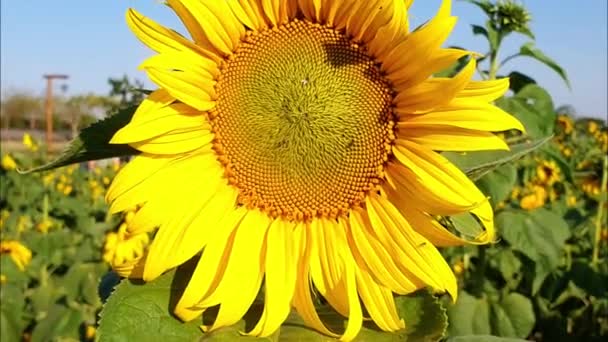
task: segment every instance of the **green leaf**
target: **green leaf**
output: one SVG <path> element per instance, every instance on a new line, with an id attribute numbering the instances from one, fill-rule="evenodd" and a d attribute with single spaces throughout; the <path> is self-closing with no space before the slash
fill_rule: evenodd
<path id="1" fill-rule="evenodd" d="M 526 86 L 530 84 L 536 84 L 536 81 L 530 77 L 524 74 L 517 71 L 512 71 L 508 76 L 510 81 L 509 88 L 509 89 L 513 91 L 513 93 L 517 93 Z"/>
<path id="2" fill-rule="evenodd" d="M 423 290 L 407 296 L 397 296 L 395 300 L 399 314 L 404 320 L 406 329 L 393 333 L 383 332 L 371 322 L 366 322 L 359 334 L 354 341 L 376 341 L 380 342 L 399 341 L 439 341 L 444 335 L 447 325 L 447 319 L 446 312 L 439 300 L 427 291 Z M 300 317 L 293 312 L 280 329 L 279 337 L 281 341 L 309 341 L 316 342 L 336 340 L 323 335 L 304 325 Z M 344 318 L 327 306 L 318 308 L 319 315 L 325 324 L 338 332 L 344 330 Z"/>
<path id="3" fill-rule="evenodd" d="M 536 48 L 533 42 L 529 42 L 521 46 L 520 51 L 520 55 L 527 56 L 533 58 L 549 67 L 559 75 L 570 89 L 571 87 L 569 80 L 566 73 L 562 67 L 557 64 L 554 60 L 544 54 L 540 49 Z"/>
<path id="4" fill-rule="evenodd" d="M 486 38 L 488 37 L 488 33 L 486 29 L 483 27 L 479 25 L 473 25 L 475 24 L 471 25 L 473 34 L 476 35 L 482 35 L 486 37 Z"/>
<path id="5" fill-rule="evenodd" d="M 486 298 L 477 298 L 464 291 L 460 291 L 458 299 L 454 305 L 448 306 L 447 310 L 449 319 L 448 332 L 449 336 L 491 334 L 490 315 L 490 304 Z"/>
<path id="6" fill-rule="evenodd" d="M 509 284 L 514 281 L 521 277 L 520 275 L 522 264 L 518 257 L 514 254 L 512 250 L 507 248 L 503 248 L 492 258 L 491 262 L 495 263 L 495 266 L 500 272 L 505 281 Z M 514 284 L 514 288 L 517 284 Z"/>
<path id="7" fill-rule="evenodd" d="M 48 315 L 35 326 L 32 335 L 32 342 L 37 342 L 63 340 L 71 339 L 72 340 L 80 340 L 80 327 L 82 323 L 82 315 L 80 311 L 59 304 L 55 304 L 51 309 Z"/>
<path id="8" fill-rule="evenodd" d="M 183 280 L 174 279 L 176 272 L 171 271 L 151 282 L 141 284 L 125 279 L 118 285 L 105 304 L 102 309 L 98 332 L 99 341 L 135 341 L 162 342 L 197 341 L 203 336 L 199 327 L 203 322 L 195 320 L 185 323 L 174 317 L 169 311 L 172 305 L 186 286 Z"/>
<path id="9" fill-rule="evenodd" d="M 125 144 L 110 144 L 109 142 L 115 133 L 129 122 L 138 106 L 132 106 L 120 110 L 115 114 L 95 123 L 81 131 L 78 137 L 74 139 L 63 153 L 56 159 L 48 163 L 25 171 L 21 170 L 19 171 L 24 174 L 48 170 L 71 164 L 88 161 L 117 157 L 134 155 L 140 152 Z"/>
<path id="10" fill-rule="evenodd" d="M 515 165 L 511 164 L 505 164 L 486 174 L 476 182 L 481 191 L 486 195 L 490 197 L 490 200 L 494 207 L 500 202 L 506 199 L 510 194 L 517 181 L 517 171 Z"/>
<path id="11" fill-rule="evenodd" d="M 477 180 L 497 168 L 518 159 L 531 152 L 537 149 L 547 142 L 551 140 L 553 136 L 549 136 L 529 142 L 515 144 L 510 146 L 510 151 L 485 151 L 464 153 L 448 152 L 444 152 L 442 155 L 449 159 L 453 163 L 467 174 L 467 176 L 473 180 Z"/>
<path id="12" fill-rule="evenodd" d="M 527 297 L 517 293 L 511 293 L 502 298 L 501 302 L 495 303 L 491 306 L 493 331 L 496 335 L 508 337 L 517 337 L 524 338 L 528 336 L 534 327 L 535 321 L 535 316 L 532 303 Z"/>
<path id="13" fill-rule="evenodd" d="M 11 278 L 5 273 L 10 266 L 9 267 L 2 267 L 2 272 L 7 278 L 7 283 L 0 285 L 0 341 L 20 341 L 21 339 L 22 332 L 25 328 L 23 318 L 22 319 L 25 304 L 24 291 L 24 286 L 16 282 L 11 282 Z M 3 263 L 3 266 L 7 265 Z"/>
<path id="14" fill-rule="evenodd" d="M 536 272 L 547 271 L 554 270 L 559 265 L 561 257 L 564 252 L 565 241 L 570 237 L 570 231 L 568 225 L 561 217 L 546 209 L 541 208 L 531 212 L 515 211 L 506 211 L 499 213 L 496 217 L 496 225 L 502 237 L 516 250 L 527 256 L 527 257 L 536 262 Z"/>
<path id="15" fill-rule="evenodd" d="M 503 297 L 498 301 L 489 299 L 489 297 L 477 298 L 461 290 L 457 304 L 448 307 L 449 324 L 448 335 L 453 337 L 458 336 L 483 335 L 489 335 L 491 334 L 510 337 L 526 337 L 530 332 L 534 326 L 535 320 L 534 312 L 530 300 L 522 295 L 515 293 L 510 293 Z"/>
<path id="16" fill-rule="evenodd" d="M 517 118 L 524 126 L 526 130 L 526 134 L 533 139 L 539 139 L 553 134 L 556 117 L 551 97 L 545 90 L 534 84 L 529 84 L 521 89 L 515 96 L 501 98 L 496 101 L 496 105 Z"/>

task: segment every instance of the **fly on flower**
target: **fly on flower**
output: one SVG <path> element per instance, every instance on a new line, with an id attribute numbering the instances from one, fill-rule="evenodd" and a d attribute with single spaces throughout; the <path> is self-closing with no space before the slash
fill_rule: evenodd
<path id="1" fill-rule="evenodd" d="M 167 0 L 168 5 L 181 19 L 191 38 L 184 37 L 129 9 L 127 23 L 142 42 L 158 53 L 140 65 L 158 87 L 139 107 L 130 123 L 116 133 L 111 142 L 130 145 L 142 152 L 118 173 L 106 195 L 113 213 L 140 206 L 130 224 L 130 235 L 155 234 L 141 261 L 143 281 L 148 281 L 200 254 L 195 271 L 174 309 L 176 315 L 186 322 L 219 305 L 218 315 L 208 331 L 239 322 L 264 285 L 265 307 L 259 322 L 248 334 L 266 337 L 278 329 L 293 307 L 308 325 L 329 336 L 353 339 L 361 328 L 365 312 L 382 330 L 395 331 L 404 327 L 392 297 L 426 287 L 457 296 L 456 277 L 435 247 L 494 241 L 493 213 L 487 199 L 465 175 L 437 152 L 507 149 L 505 142 L 490 132 L 523 128 L 517 120 L 490 103 L 508 90 L 508 80 L 471 81 L 475 68 L 474 59 L 454 78 L 431 77 L 472 52 L 441 47 L 457 21 L 450 13 L 451 1 L 445 0 L 434 18 L 411 33 L 407 13 L 412 1 L 396 0 L 227 0 Z M 473 213 L 485 229 L 480 235 L 466 239 L 447 230 L 434 218 L 462 213 Z M 334 309 L 349 320 L 344 331 L 330 331 L 315 312 L 313 293 L 319 293 Z"/>

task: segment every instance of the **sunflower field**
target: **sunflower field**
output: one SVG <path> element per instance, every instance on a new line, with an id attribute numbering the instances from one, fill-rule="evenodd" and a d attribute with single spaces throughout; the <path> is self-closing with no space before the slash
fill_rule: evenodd
<path id="1" fill-rule="evenodd" d="M 569 85 L 565 70 L 534 46 L 529 13 L 516 1 L 468 1 L 488 16 L 485 25 L 473 25 L 473 33 L 488 40 L 488 51 L 484 54 L 462 53 L 450 48 L 454 62 L 433 74 L 438 80 L 453 79 L 476 72 L 481 80 L 463 92 L 475 93 L 488 83 L 484 115 L 504 115 L 507 129 L 488 129 L 472 141 L 489 141 L 509 149 L 461 152 L 444 149 L 437 155 L 472 180 L 488 201 L 460 210 L 422 213 L 448 233 L 473 243 L 445 243 L 439 250 L 456 279 L 457 289 L 416 286 L 417 290 L 394 294 L 390 287 L 366 286 L 359 269 L 333 283 L 332 257 L 338 258 L 338 245 L 316 246 L 329 265 L 320 266 L 326 284 L 306 279 L 305 292 L 288 297 L 283 319 L 270 319 L 266 304 L 282 295 L 280 286 L 270 291 L 268 272 L 260 290 L 263 274 L 222 260 L 223 250 L 209 246 L 149 277 L 152 248 L 167 259 L 178 258 L 188 244 L 162 250 L 153 243 L 161 234 L 187 235 L 187 231 L 172 232 L 140 228 L 151 224 L 149 202 L 133 205 L 119 185 L 131 182 L 134 189 L 142 181 L 117 177 L 132 172 L 133 158 L 152 155 L 150 164 L 163 158 L 164 146 L 177 141 L 150 132 L 156 129 L 178 134 L 192 131 L 166 128 L 168 121 L 138 122 L 154 100 L 163 102 L 162 110 L 188 108 L 187 125 L 196 120 L 194 107 L 208 103 L 188 94 L 167 101 L 168 93 L 138 89 L 133 93 L 149 95 L 142 105 L 124 106 L 83 130 L 61 155 L 48 154 L 44 145 L 25 133 L 20 151 L 1 149 L 0 172 L 0 341 L 233 341 L 248 340 L 281 341 L 335 341 L 343 333 L 343 339 L 359 341 L 446 341 L 450 342 L 601 341 L 608 339 L 608 121 L 574 115 L 566 107 L 556 108 L 553 97 L 530 77 L 515 71 L 505 75 L 501 66 L 514 57 L 531 58 L 556 72 Z M 172 35 L 133 10 L 126 20 L 148 45 L 171 45 L 164 39 Z M 179 303 L 192 294 L 194 279 L 216 289 L 225 277 L 237 283 L 244 278 L 243 289 L 237 287 L 186 306 Z M 223 306 L 247 291 L 246 274 L 261 277 L 249 304 L 234 323 L 222 312 Z M 506 60 L 500 61 L 501 42 L 511 34 L 521 34 L 532 40 Z M 286 265 L 290 250 L 263 248 L 268 268 L 271 260 L 285 267 L 285 280 L 297 273 Z M 490 204 L 497 236 L 489 241 L 476 240 L 490 230 L 473 211 Z M 198 266 L 209 250 L 218 252 L 218 269 L 205 276 Z M 307 29 L 308 7 L 295 8 L 300 20 L 280 34 Z M 167 2 L 191 26 L 194 20 L 179 0 Z M 244 250 L 260 238 L 242 233 L 227 245 L 240 243 Z M 450 19 L 444 13 L 451 2 L 446 0 L 437 17 L 416 33 Z M 369 244 L 367 257 L 389 260 L 378 245 Z M 177 198 L 163 200 L 173 211 L 186 202 Z M 361 218 L 361 212 L 336 213 L 334 219 L 340 223 L 347 214 Z M 181 182 L 190 186 L 187 179 L 167 179 L 159 187 Z M 311 307 L 297 305 L 303 296 L 311 301 Z M 309 266 L 299 264 L 297 272 L 307 274 Z M 276 14 L 288 17 L 291 9 L 277 10 Z M 306 216 L 300 212 L 288 217 L 297 221 Z M 150 73 L 164 87 L 163 75 Z M 242 260 L 243 265 L 259 264 L 259 260 Z M 219 15 L 211 5 L 207 18 Z M 154 60 L 165 63 L 171 52 Z M 426 240 L 414 248 L 431 248 Z M 353 317 L 359 318 L 360 326 L 353 328 Z M 220 318 L 231 324 L 215 326 Z M 308 78 L 296 86 L 308 87 Z M 398 279 L 397 271 L 385 279 Z M 366 74 L 365 83 L 377 76 Z M 154 173 L 143 167 L 139 174 Z M 333 284 L 335 292 L 321 286 Z M 363 269 L 368 277 L 376 271 Z M 226 84 L 237 91 L 239 84 Z M 214 181 L 206 178 L 192 184 Z M 271 320 L 279 328 L 270 330 Z M 230 266 L 239 271 L 229 274 Z M 266 53 L 266 48 L 251 51 Z"/>

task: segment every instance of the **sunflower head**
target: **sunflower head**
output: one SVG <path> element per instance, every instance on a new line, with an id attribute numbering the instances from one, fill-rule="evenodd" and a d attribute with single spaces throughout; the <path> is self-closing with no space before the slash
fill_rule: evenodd
<path id="1" fill-rule="evenodd" d="M 411 33 L 406 15 L 411 1 L 393 0 L 358 1 L 354 0 L 239 0 L 221 1 L 167 0 L 190 34 L 190 40 L 129 9 L 126 20 L 138 38 L 158 53 L 142 63 L 141 67 L 159 87 L 138 108 L 130 123 L 116 133 L 111 142 L 130 145 L 143 152 L 118 172 L 106 195 L 113 213 L 140 206 L 127 225 L 130 235 L 156 233 L 139 262 L 146 282 L 194 257 L 199 261 L 174 311 L 183 320 L 193 320 L 209 308 L 220 305 L 218 315 L 208 331 L 240 321 L 264 282 L 266 307 L 260 321 L 248 334 L 264 336 L 274 333 L 294 307 L 308 325 L 325 334 L 351 340 L 361 328 L 364 311 L 382 330 L 395 331 L 403 328 L 403 321 L 397 316 L 392 294 L 405 294 L 427 286 L 439 292 L 446 291 L 456 298 L 457 278 L 435 247 L 494 241 L 493 215 L 488 200 L 462 172 L 437 152 L 507 149 L 506 143 L 491 132 L 523 128 L 516 119 L 491 104 L 508 89 L 508 80 L 471 81 L 476 64 L 474 59 L 454 78 L 432 77 L 472 52 L 441 47 L 457 20 L 450 13 L 451 1 L 444 1 L 435 18 Z M 331 331 L 318 316 L 313 305 L 316 292 L 349 321 L 344 331 Z M 464 213 L 475 216 L 483 230 L 475 236 L 464 236 L 445 227 L 437 218 Z"/>

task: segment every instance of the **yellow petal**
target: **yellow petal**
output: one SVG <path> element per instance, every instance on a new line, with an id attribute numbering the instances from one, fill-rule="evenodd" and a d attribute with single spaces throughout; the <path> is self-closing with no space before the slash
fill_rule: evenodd
<path id="1" fill-rule="evenodd" d="M 493 101 L 503 96 L 509 88 L 509 77 L 496 80 L 478 81 L 470 81 L 467 85 L 457 96 L 459 98 L 466 98 L 488 103 Z"/>
<path id="2" fill-rule="evenodd" d="M 384 331 L 396 331 L 405 328 L 404 322 L 398 315 L 393 296 L 391 291 L 387 288 L 377 284 L 371 276 L 366 272 L 359 269 L 356 272 L 357 286 L 359 294 L 368 312 L 375 323 Z"/>
<path id="3" fill-rule="evenodd" d="M 360 256 L 371 274 L 379 280 L 381 284 L 395 292 L 401 294 L 406 294 L 414 291 L 422 285 L 417 279 L 408 277 L 408 274 L 401 271 L 389 253 L 376 238 L 372 231 L 367 227 L 371 227 L 371 223 L 365 221 L 364 216 L 358 211 L 353 210 L 350 214 L 350 231 L 353 243 L 351 247 L 356 258 Z M 417 281 L 415 285 L 413 281 Z"/>
<path id="4" fill-rule="evenodd" d="M 393 152 L 398 161 L 413 172 L 416 176 L 414 180 L 420 186 L 437 197 L 443 196 L 446 200 L 460 207 L 476 207 L 485 201 L 485 198 L 472 181 L 467 178 L 458 168 L 445 158 L 423 146 L 404 140 L 400 144 L 393 147 Z"/>
<path id="5" fill-rule="evenodd" d="M 208 306 L 201 307 L 197 305 L 203 297 L 216 289 L 219 282 L 223 277 L 230 254 L 232 250 L 235 229 L 246 213 L 248 209 L 241 207 L 232 212 L 223 219 L 218 226 L 211 230 L 211 234 L 208 238 L 209 241 L 202 254 L 191 277 L 174 310 L 175 314 L 184 321 L 190 321 L 200 315 Z"/>
<path id="6" fill-rule="evenodd" d="M 449 35 L 456 22 L 456 18 L 450 16 L 451 4 L 451 0 L 444 0 L 436 16 L 425 25 L 409 35 L 403 42 L 396 46 L 389 52 L 385 55 L 379 57 L 383 63 L 381 68 L 388 73 L 387 78 L 397 84 L 404 81 L 420 67 L 420 61 L 423 61 L 430 57 L 441 45 Z"/>
<path id="7" fill-rule="evenodd" d="M 394 142 L 399 145 L 404 141 L 410 141 L 430 149 L 438 151 L 471 151 L 494 150 L 510 150 L 506 142 L 492 133 L 455 127 L 443 126 L 434 126 L 432 127 L 420 127 L 415 130 L 405 129 L 400 128 L 397 132 L 397 140 Z"/>
<path id="8" fill-rule="evenodd" d="M 155 51 L 161 53 L 187 51 L 192 51 L 212 59 L 219 61 L 218 56 L 214 53 L 199 46 L 191 42 L 174 31 L 168 29 L 158 24 L 152 20 L 142 15 L 133 9 L 129 9 L 126 15 L 127 23 L 136 36 L 146 45 Z"/>
<path id="9" fill-rule="evenodd" d="M 397 127 L 405 131 L 413 131 L 421 128 L 442 127 L 449 126 L 475 130 L 496 132 L 514 129 L 524 131 L 524 127 L 516 118 L 497 107 L 491 104 L 465 99 L 455 99 L 446 105 L 435 109 L 432 113 L 421 115 L 400 116 Z"/>
<path id="10" fill-rule="evenodd" d="M 216 290 L 203 300 L 200 304 L 204 306 L 215 302 L 216 297 L 220 305 L 218 314 L 209 331 L 234 324 L 242 318 L 253 302 L 259 290 L 264 272 L 264 266 L 262 257 L 265 253 L 265 243 L 264 239 L 270 223 L 270 218 L 264 213 L 257 210 L 249 210 L 237 229 L 234 239 L 233 246 L 225 272 Z"/>
<path id="11" fill-rule="evenodd" d="M 214 136 L 209 130 L 199 129 L 195 129 L 190 131 L 186 130 L 182 131 L 175 131 L 146 140 L 141 141 L 129 144 L 134 148 L 143 152 L 157 154 L 162 154 L 171 155 L 189 152 L 203 148 L 210 148 Z"/>
<path id="12" fill-rule="evenodd" d="M 221 169 L 214 177 L 207 178 L 206 189 L 197 190 L 195 195 L 190 198 L 184 196 L 175 200 L 177 208 L 181 208 L 185 214 L 181 217 L 176 215 L 161 225 L 154 238 L 149 250 L 148 262 L 158 264 L 157 270 L 163 269 L 167 270 L 182 264 L 199 252 L 209 242 L 208 237 L 213 235 L 210 231 L 216 227 L 222 218 L 234 210 L 237 192 L 226 184 L 222 184 Z M 154 274 L 144 273 L 144 276 L 149 275 L 154 279 Z"/>
<path id="13" fill-rule="evenodd" d="M 409 6 L 406 1 L 395 0 L 397 1 L 391 1 L 391 5 L 393 6 L 392 15 L 387 24 L 377 29 L 375 37 L 363 37 L 368 44 L 370 54 L 375 57 L 380 59 L 381 56 L 385 56 L 390 49 L 403 41 L 407 36 L 409 28 L 408 27 L 407 6 Z"/>
<path id="14" fill-rule="evenodd" d="M 229 0 L 228 3 L 235 14 L 243 23 L 251 29 L 260 31 L 268 27 L 268 26 L 264 17 L 263 10 L 257 0 Z M 243 17 L 243 11 L 246 15 L 246 17 Z"/>
<path id="15" fill-rule="evenodd" d="M 387 191 L 390 199 L 408 222 L 411 224 L 412 228 L 429 240 L 434 245 L 439 247 L 456 246 L 462 245 L 468 243 L 480 243 L 476 240 L 467 240 L 459 237 L 453 234 L 444 227 L 436 220 L 426 213 L 417 208 L 413 205 L 415 197 L 410 197 L 400 196 L 401 194 L 396 191 Z"/>
<path id="16" fill-rule="evenodd" d="M 287 222 L 281 219 L 276 219 L 271 225 L 268 231 L 266 239 L 265 272 L 265 307 L 259 322 L 249 334 L 263 337 L 268 336 L 275 332 L 281 325 L 290 313 L 292 299 L 295 291 L 296 273 L 297 268 L 294 241 L 293 224 Z"/>
<path id="17" fill-rule="evenodd" d="M 181 4 L 188 10 L 198 23 L 206 38 L 216 50 L 225 56 L 231 55 L 243 33 L 244 36 L 244 29 L 233 14 L 229 8 L 225 1 L 211 1 L 189 0 L 183 0 Z"/>
<path id="18" fill-rule="evenodd" d="M 145 140 L 169 133 L 174 130 L 187 131 L 191 131 L 201 129 L 209 131 L 210 125 L 204 113 L 197 110 L 184 104 L 178 103 L 159 108 L 155 111 L 151 111 L 145 115 L 134 115 L 131 121 L 115 133 L 110 142 L 117 144 L 127 144 Z"/>
<path id="19" fill-rule="evenodd" d="M 150 155 L 145 153 L 136 156 L 117 173 L 112 182 L 106 194 L 105 198 L 107 203 L 112 203 L 115 199 L 143 182 L 148 182 L 152 176 L 170 163 L 177 159 L 173 157 Z"/>
<path id="20" fill-rule="evenodd" d="M 427 185 L 421 184 L 417 176 L 413 171 L 399 163 L 388 163 L 386 169 L 387 186 L 384 189 L 392 188 L 396 198 L 395 199 L 401 201 L 408 206 L 419 208 L 423 211 L 437 215 L 451 215 L 461 213 L 470 210 L 477 205 L 464 205 L 464 201 L 452 201 L 450 197 L 446 196 L 440 192 L 433 192 L 426 189 Z"/>
<path id="21" fill-rule="evenodd" d="M 445 290 L 455 299 L 457 296 L 457 281 L 450 267 L 437 250 L 427 239 L 413 230 L 410 225 L 403 217 L 397 209 L 385 198 L 381 196 L 373 195 L 367 198 L 366 202 L 368 211 L 372 225 L 377 225 L 375 229 L 377 233 L 380 229 L 382 225 L 386 231 L 389 238 L 382 242 L 386 245 L 392 245 L 395 252 L 401 255 L 404 265 L 410 270 L 419 278 L 424 281 L 432 287 L 439 290 Z"/>
<path id="22" fill-rule="evenodd" d="M 459 74 L 452 78 L 435 78 L 428 80 L 413 87 L 410 87 L 402 90 L 397 87 L 397 94 L 394 100 L 396 114 L 412 114 L 429 112 L 437 107 L 448 103 L 464 88 L 471 78 L 475 71 L 476 60 L 472 59 Z"/>
<path id="23" fill-rule="evenodd" d="M 320 319 L 316 311 L 311 295 L 309 271 L 311 252 L 311 246 L 312 242 L 306 225 L 302 224 L 298 224 L 294 232 L 294 244 L 297 248 L 298 263 L 295 294 L 292 303 L 298 313 L 307 325 L 326 335 L 333 337 L 338 337 L 338 335 L 330 331 L 323 323 Z"/>

